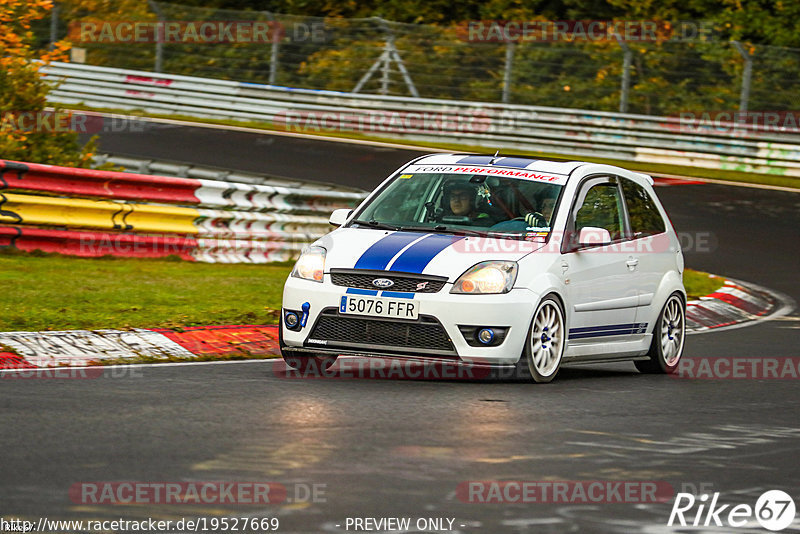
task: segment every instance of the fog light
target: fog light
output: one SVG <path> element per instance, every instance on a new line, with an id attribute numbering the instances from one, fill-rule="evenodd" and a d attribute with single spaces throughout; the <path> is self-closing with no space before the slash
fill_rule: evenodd
<path id="1" fill-rule="evenodd" d="M 484 328 L 479 331 L 477 336 L 479 341 L 484 344 L 490 344 L 494 339 L 495 335 L 492 329 Z"/>
<path id="2" fill-rule="evenodd" d="M 299 322 L 299 316 L 294 312 L 286 312 L 284 319 L 285 323 L 288 328 L 295 328 Z"/>

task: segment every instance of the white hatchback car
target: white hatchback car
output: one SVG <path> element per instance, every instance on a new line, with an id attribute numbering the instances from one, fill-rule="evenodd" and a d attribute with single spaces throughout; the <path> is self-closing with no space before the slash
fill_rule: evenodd
<path id="1" fill-rule="evenodd" d="M 351 355 L 433 359 L 512 368 L 537 382 L 550 382 L 563 364 L 633 360 L 640 371 L 667 373 L 676 370 L 685 342 L 685 291 L 682 281 L 684 263 L 679 241 L 648 176 L 612 166 L 579 162 L 554 162 L 515 156 L 436 154 L 416 158 L 393 174 L 354 210 L 335 210 L 329 221 L 338 228 L 315 242 L 302 253 L 284 287 L 280 334 L 281 351 L 288 365 L 297 369 L 332 366 L 338 355 Z"/>

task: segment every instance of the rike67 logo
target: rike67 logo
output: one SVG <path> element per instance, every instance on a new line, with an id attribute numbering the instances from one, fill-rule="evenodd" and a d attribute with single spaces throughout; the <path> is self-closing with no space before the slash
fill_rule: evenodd
<path id="1" fill-rule="evenodd" d="M 762 494 L 757 500 L 754 507 L 747 504 L 718 504 L 720 493 L 714 492 L 709 502 L 709 495 L 705 494 L 698 497 L 689 493 L 677 493 L 667 525 L 703 527 L 715 526 L 720 527 L 754 527 L 753 519 L 765 529 L 777 532 L 785 529 L 793 523 L 796 512 L 795 504 L 791 496 L 781 490 L 769 490 Z"/>

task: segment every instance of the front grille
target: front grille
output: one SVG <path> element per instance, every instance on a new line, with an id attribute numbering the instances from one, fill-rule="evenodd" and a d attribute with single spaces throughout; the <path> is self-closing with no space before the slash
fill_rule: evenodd
<path id="1" fill-rule="evenodd" d="M 390 273 L 378 271 L 338 270 L 331 270 L 331 278 L 334 285 L 354 288 L 400 292 L 429 293 L 435 293 L 441 290 L 447 281 L 447 277 L 439 277 L 423 275 Z M 378 278 L 391 280 L 394 284 L 389 287 L 376 287 L 372 282 Z"/>
<path id="2" fill-rule="evenodd" d="M 448 335 L 438 320 L 430 316 L 420 316 L 418 321 L 410 322 L 375 318 L 353 317 L 340 315 L 334 307 L 322 312 L 308 339 L 322 340 L 345 345 L 367 345 L 385 347 L 397 347 L 401 349 L 423 349 L 427 351 L 441 351 L 454 352 L 454 348 Z"/>

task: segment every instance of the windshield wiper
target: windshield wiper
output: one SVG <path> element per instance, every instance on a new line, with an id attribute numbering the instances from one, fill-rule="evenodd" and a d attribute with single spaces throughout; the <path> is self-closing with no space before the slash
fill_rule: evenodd
<path id="1" fill-rule="evenodd" d="M 378 229 L 391 230 L 396 230 L 400 229 L 397 226 L 371 219 L 370 221 L 356 220 L 351 221 L 351 224 L 358 224 Z"/>
<path id="2" fill-rule="evenodd" d="M 494 231 L 490 231 L 485 235 L 488 237 L 498 238 L 505 239 L 526 240 L 528 236 L 523 233 L 510 233 Z"/>
<path id="3" fill-rule="evenodd" d="M 438 225 L 433 227 L 419 226 L 402 226 L 397 229 L 401 231 L 419 231 L 431 233 L 447 233 L 456 235 L 479 236 L 483 236 L 487 233 L 473 230 L 455 228 L 451 228 L 444 225 Z"/>

